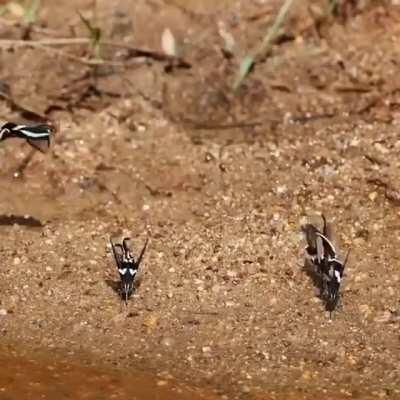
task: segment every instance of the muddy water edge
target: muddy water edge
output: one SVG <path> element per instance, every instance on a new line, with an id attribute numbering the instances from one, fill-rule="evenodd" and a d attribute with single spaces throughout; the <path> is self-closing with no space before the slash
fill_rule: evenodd
<path id="1" fill-rule="evenodd" d="M 52 400 L 74 399 L 103 400 L 109 399 L 166 400 L 211 400 L 217 398 L 208 391 L 191 388 L 167 378 L 162 379 L 144 372 L 131 369 L 117 370 L 110 367 L 100 366 L 92 366 L 89 358 L 64 357 L 60 354 L 56 355 L 40 351 L 40 355 L 34 352 L 22 354 L 3 344 L 0 349 L 0 399 L 15 400 L 43 399 Z"/>

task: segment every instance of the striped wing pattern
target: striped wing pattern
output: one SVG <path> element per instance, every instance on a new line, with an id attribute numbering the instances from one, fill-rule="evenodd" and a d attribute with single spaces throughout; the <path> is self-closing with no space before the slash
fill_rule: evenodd
<path id="1" fill-rule="evenodd" d="M 24 139 L 33 147 L 38 150 L 42 152 L 46 152 L 50 145 L 50 140 L 53 133 L 53 130 L 51 126 L 45 124 L 31 125 L 20 125 L 10 122 L 8 122 L 0 128 L 0 141 L 10 138 L 17 138 Z"/>

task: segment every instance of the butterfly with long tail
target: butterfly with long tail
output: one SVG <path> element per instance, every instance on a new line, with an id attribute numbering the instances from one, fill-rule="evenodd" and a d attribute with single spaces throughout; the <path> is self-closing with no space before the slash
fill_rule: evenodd
<path id="1" fill-rule="evenodd" d="M 305 235 L 307 243 L 306 252 L 307 258 L 315 268 L 315 272 L 319 276 L 321 297 L 326 301 L 326 308 L 331 314 L 338 304 L 340 296 L 340 288 L 342 281 L 346 264 L 351 250 L 348 251 L 344 261 L 340 260 L 331 238 L 332 235 L 331 230 L 324 215 L 322 215 L 323 223 L 323 227 L 322 232 L 312 224 L 307 224 L 301 227 Z"/>
<path id="2" fill-rule="evenodd" d="M 134 290 L 134 284 L 136 279 L 140 264 L 144 255 L 147 246 L 148 240 L 147 238 L 141 253 L 140 253 L 139 257 L 135 260 L 128 246 L 129 238 L 124 238 L 121 243 L 114 244 L 110 237 L 110 242 L 114 258 L 120 277 L 120 290 L 121 298 L 127 303 Z"/>
<path id="3" fill-rule="evenodd" d="M 0 141 L 5 140 L 11 138 L 17 138 L 26 140 L 31 146 L 38 150 L 42 152 L 46 152 L 50 145 L 50 139 L 54 131 L 52 127 L 48 125 L 44 124 L 32 125 L 20 125 L 10 122 L 6 122 L 0 129 Z"/>

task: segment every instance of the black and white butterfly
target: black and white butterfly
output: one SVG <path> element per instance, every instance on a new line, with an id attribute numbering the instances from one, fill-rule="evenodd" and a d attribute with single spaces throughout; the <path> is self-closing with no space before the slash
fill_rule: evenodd
<path id="1" fill-rule="evenodd" d="M 53 133 L 53 129 L 48 125 L 44 124 L 32 125 L 20 125 L 10 122 L 8 122 L 0 128 L 0 141 L 10 138 L 17 138 L 24 139 L 32 146 L 36 149 L 42 152 L 47 151 L 50 145 L 50 138 Z"/>
<path id="2" fill-rule="evenodd" d="M 331 313 L 336 307 L 338 303 L 340 295 L 340 287 L 343 277 L 345 268 L 350 251 L 349 250 L 344 261 L 340 260 L 331 239 L 331 230 L 324 215 L 322 215 L 323 221 L 323 227 L 322 232 L 312 224 L 307 224 L 301 227 L 306 237 L 307 244 L 306 251 L 307 258 L 315 268 L 315 271 L 319 278 L 321 296 L 326 302 L 326 309 Z"/>
<path id="3" fill-rule="evenodd" d="M 147 246 L 148 238 L 137 260 L 135 260 L 128 246 L 129 238 L 124 238 L 122 243 L 116 243 L 115 245 L 110 237 L 110 242 L 114 257 L 115 261 L 120 277 L 120 293 L 122 298 L 126 304 L 129 298 L 132 294 L 134 290 L 134 284 L 138 271 L 141 262 Z"/>

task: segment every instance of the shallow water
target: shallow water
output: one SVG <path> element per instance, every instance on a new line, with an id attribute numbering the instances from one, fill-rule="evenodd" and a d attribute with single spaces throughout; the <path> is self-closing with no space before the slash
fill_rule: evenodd
<path id="1" fill-rule="evenodd" d="M 27 400 L 32 399 L 61 400 L 65 399 L 106 400 L 112 399 L 117 400 L 121 399 L 140 400 L 194 400 L 198 399 L 209 400 L 216 398 L 197 389 L 193 389 L 169 380 L 165 380 L 143 373 L 139 373 L 132 370 L 118 371 L 111 369 L 85 366 L 75 361 L 52 360 L 50 356 L 37 358 L 5 355 L 3 351 L 0 357 L 0 400 Z"/>
<path id="2" fill-rule="evenodd" d="M 63 359 L 58 355 L 54 357 L 48 354 L 43 354 L 31 356 L 10 355 L 9 349 L 0 348 L 0 400 L 82 400 L 204 400 L 216 400 L 221 398 L 208 390 L 196 388 L 168 379 L 164 379 L 153 375 L 131 369 L 119 370 L 108 367 L 97 367 L 85 365 L 86 361 Z M 238 393 L 232 398 L 243 398 L 255 400 L 347 400 L 349 396 L 339 392 L 328 393 L 324 392 L 315 393 L 301 390 L 292 390 L 288 388 L 280 392 L 273 391 L 269 394 L 256 392 L 248 393 Z M 356 397 L 360 400 L 371 400 L 373 397 Z"/>

